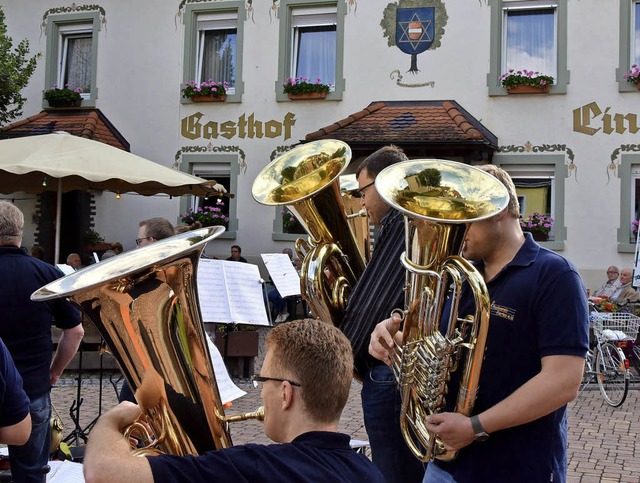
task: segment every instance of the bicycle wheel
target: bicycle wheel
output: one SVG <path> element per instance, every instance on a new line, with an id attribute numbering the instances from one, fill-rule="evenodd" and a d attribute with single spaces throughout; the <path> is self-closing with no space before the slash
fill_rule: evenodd
<path id="1" fill-rule="evenodd" d="M 625 357 L 621 349 L 609 342 L 602 344 L 601 349 L 597 355 L 596 362 L 597 380 L 599 388 L 606 402 L 613 407 L 617 407 L 624 403 L 627 396 L 629 384 L 628 369 L 625 368 Z"/>

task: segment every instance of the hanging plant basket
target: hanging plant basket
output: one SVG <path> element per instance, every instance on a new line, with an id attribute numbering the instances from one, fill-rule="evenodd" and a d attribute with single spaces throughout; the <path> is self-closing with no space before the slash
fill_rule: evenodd
<path id="1" fill-rule="evenodd" d="M 513 87 L 507 89 L 508 94 L 548 94 L 550 89 L 550 85 L 546 84 L 548 85 L 537 87 L 539 86 L 524 85 L 520 85 Z"/>
<path id="2" fill-rule="evenodd" d="M 225 102 L 227 97 L 226 95 L 217 96 L 209 95 L 195 95 L 190 99 L 194 102 Z"/>
<path id="3" fill-rule="evenodd" d="M 304 100 L 321 99 L 325 99 L 326 97 L 326 92 L 311 92 L 309 93 L 294 94 L 288 93 L 288 95 L 289 99 L 294 100 Z"/>

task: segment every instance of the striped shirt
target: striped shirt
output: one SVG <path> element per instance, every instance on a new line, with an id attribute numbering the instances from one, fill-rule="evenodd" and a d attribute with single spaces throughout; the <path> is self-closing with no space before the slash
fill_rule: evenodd
<path id="1" fill-rule="evenodd" d="M 362 374 L 376 362 L 368 353 L 370 336 L 376 324 L 389 317 L 392 310 L 396 308 L 404 309 L 404 300 L 405 270 L 400 262 L 400 257 L 404 249 L 404 223 L 403 214 L 391 208 L 384 216 L 381 223 L 372 257 L 361 277 L 349 298 L 345 316 L 340 328 L 350 341 L 353 349 L 355 364 L 358 373 Z"/>

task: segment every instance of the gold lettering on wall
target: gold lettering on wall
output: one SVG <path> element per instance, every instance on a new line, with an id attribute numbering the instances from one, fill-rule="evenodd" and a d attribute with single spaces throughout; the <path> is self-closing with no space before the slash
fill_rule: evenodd
<path id="1" fill-rule="evenodd" d="M 638 119 L 636 114 L 632 113 L 623 114 L 610 112 L 611 107 L 606 107 L 603 112 L 594 100 L 593 101 L 579 108 L 573 110 L 573 131 L 578 132 L 592 136 L 600 131 L 608 135 L 614 133 L 623 134 L 627 131 L 632 134 L 636 134 L 640 129 L 638 125 Z"/>
<path id="2" fill-rule="evenodd" d="M 290 112 L 285 115 L 282 122 L 275 120 L 269 120 L 265 122 L 255 119 L 255 114 L 251 113 L 248 117 L 244 113 L 240 115 L 237 121 L 230 120 L 223 122 L 210 121 L 203 124 L 201 121 L 204 115 L 200 112 L 195 113 L 186 117 L 181 120 L 181 135 L 187 139 L 194 140 L 199 138 L 210 139 L 216 139 L 220 137 L 231 139 L 237 136 L 241 139 L 249 138 L 250 139 L 256 138 L 260 139 L 266 136 L 268 138 L 277 138 L 282 136 L 284 140 L 290 139 L 292 128 L 296 123 L 295 114 Z"/>

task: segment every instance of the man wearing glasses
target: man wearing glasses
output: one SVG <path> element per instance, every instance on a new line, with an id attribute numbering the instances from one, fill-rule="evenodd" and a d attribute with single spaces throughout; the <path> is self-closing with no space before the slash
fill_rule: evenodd
<path id="1" fill-rule="evenodd" d="M 304 319 L 275 327 L 266 338 L 267 351 L 260 375 L 254 377 L 254 384 L 261 384 L 265 415 L 264 426 L 266 435 L 279 444 L 265 445 L 249 444 L 210 452 L 198 457 L 165 455 L 142 458 L 131 455 L 128 442 L 121 433 L 122 429 L 134 421 L 140 414 L 138 406 L 124 402 L 101 417 L 91 433 L 84 461 L 85 481 L 98 482 L 247 481 L 256 482 L 306 481 L 311 482 L 384 482 L 382 474 L 365 456 L 350 449 L 348 435 L 336 432 L 340 416 L 348 398 L 352 378 L 353 360 L 349 342 L 337 328 L 317 320 Z"/>
<path id="2" fill-rule="evenodd" d="M 175 230 L 172 224 L 167 219 L 160 217 L 156 217 L 144 220 L 139 223 L 138 238 L 135 239 L 137 247 L 142 247 L 150 244 L 156 241 L 164 239 L 172 236 L 175 234 Z"/>
<path id="3" fill-rule="evenodd" d="M 606 273 L 607 277 L 607 281 L 602 284 L 592 295 L 595 297 L 601 297 L 605 296 L 611 298 L 618 289 L 620 285 L 618 279 L 619 275 L 619 271 L 618 267 L 614 266 L 609 266 Z"/>
<path id="4" fill-rule="evenodd" d="M 135 240 L 137 247 L 143 247 L 151 244 L 157 241 L 173 236 L 175 232 L 174 226 L 166 219 L 161 217 L 155 217 L 139 222 L 138 236 Z M 125 378 L 118 398 L 120 402 L 126 401 L 135 402 L 135 397 L 126 379 Z"/>
<path id="5" fill-rule="evenodd" d="M 359 166 L 356 175 L 359 186 L 357 193 L 361 199 L 361 206 L 366 209 L 370 223 L 376 226 L 375 242 L 371 259 L 349 298 L 344 320 L 340 328 L 351 342 L 356 370 L 363 381 L 361 396 L 364 420 L 372 452 L 372 460 L 382 472 L 387 482 L 392 483 L 396 482 L 409 483 L 422 481 L 424 465 L 410 453 L 400 430 L 400 418 L 401 398 L 393 373 L 384 363 L 375 359 L 368 354 L 369 337 L 378 321 L 387 318 L 393 309 L 404 308 L 405 271 L 399 261 L 404 248 L 405 233 L 403 215 L 389 206 L 377 192 L 375 186 L 375 179 L 384 168 L 408 159 L 403 151 L 392 145 L 381 148 L 366 158 Z"/>

